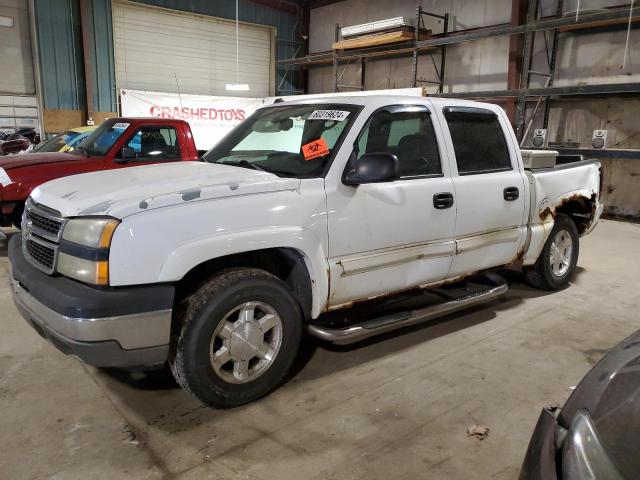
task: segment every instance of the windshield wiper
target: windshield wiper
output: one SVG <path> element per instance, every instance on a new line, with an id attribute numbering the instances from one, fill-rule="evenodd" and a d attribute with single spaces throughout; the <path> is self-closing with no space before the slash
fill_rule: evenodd
<path id="1" fill-rule="evenodd" d="M 268 170 L 258 165 L 252 163 L 246 160 L 239 160 L 241 161 L 224 162 L 220 162 L 221 164 L 253 169 L 270 173 L 272 173 Z"/>

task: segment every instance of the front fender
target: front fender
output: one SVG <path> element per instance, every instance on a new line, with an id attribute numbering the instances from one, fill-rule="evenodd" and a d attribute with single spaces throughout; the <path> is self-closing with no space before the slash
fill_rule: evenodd
<path id="1" fill-rule="evenodd" d="M 272 248 L 291 248 L 296 250 L 303 256 L 311 282 L 312 294 L 312 308 L 311 315 L 314 319 L 325 309 L 328 296 L 329 283 L 327 258 L 320 240 L 313 231 L 299 227 L 285 226 L 287 227 L 270 227 L 238 232 L 232 232 L 205 238 L 197 238 L 192 241 L 182 244 L 170 253 L 160 270 L 158 282 L 175 282 L 180 280 L 190 271 L 202 263 L 229 255 Z"/>

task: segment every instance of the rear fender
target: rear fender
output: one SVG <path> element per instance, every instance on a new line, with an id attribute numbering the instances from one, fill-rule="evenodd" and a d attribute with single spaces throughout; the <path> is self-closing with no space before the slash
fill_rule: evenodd
<path id="1" fill-rule="evenodd" d="M 602 205 L 599 201 L 597 193 L 586 189 L 581 189 L 564 193 L 551 200 L 544 198 L 536 203 L 532 203 L 532 208 L 529 225 L 530 232 L 528 245 L 523 256 L 522 265 L 531 265 L 536 262 L 554 226 L 556 217 L 560 213 L 572 214 L 575 209 L 578 216 L 574 218 L 581 236 L 591 232 L 597 223 L 602 212 Z"/>

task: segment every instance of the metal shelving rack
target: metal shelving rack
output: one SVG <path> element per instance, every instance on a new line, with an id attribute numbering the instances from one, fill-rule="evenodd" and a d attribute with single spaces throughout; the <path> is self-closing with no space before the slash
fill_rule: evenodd
<path id="1" fill-rule="evenodd" d="M 419 5 L 416 9 L 413 41 L 398 43 L 382 47 L 371 47 L 342 51 L 335 49 L 330 50 L 331 62 L 333 69 L 333 91 L 338 92 L 345 90 L 364 90 L 366 58 L 405 55 L 411 54 L 413 59 L 412 64 L 412 86 L 416 87 L 420 84 L 429 83 L 438 85 L 438 92 L 443 92 L 444 86 L 446 59 L 446 46 L 437 47 L 419 47 L 420 32 L 425 31 L 425 17 L 433 17 L 443 21 L 443 31 L 442 36 L 446 37 L 448 33 L 449 13 L 442 15 L 423 10 Z M 421 52 L 429 52 L 436 74 L 437 80 L 418 78 L 418 62 Z M 360 81 L 358 85 L 345 85 L 340 82 L 346 70 L 353 60 L 360 62 Z M 441 54 L 440 68 L 438 68 L 433 57 L 433 52 L 437 49 Z M 335 24 L 335 42 L 340 41 L 340 24 Z M 316 58 L 314 64 L 323 63 L 327 60 L 323 58 Z M 340 71 L 340 63 L 347 65 Z M 303 62 L 297 65 L 305 65 Z"/>
<path id="2" fill-rule="evenodd" d="M 418 6 L 416 26 L 421 24 L 423 14 L 445 19 L 443 33 L 424 40 L 417 39 L 419 29 L 416 29 L 416 38 L 408 44 L 399 44 L 388 47 L 376 47 L 338 53 L 334 51 L 316 53 L 301 57 L 279 61 L 278 66 L 297 65 L 308 68 L 318 65 L 332 64 L 334 68 L 334 91 L 339 91 L 340 87 L 362 89 L 364 82 L 364 61 L 368 58 L 387 58 L 413 55 L 414 59 L 412 72 L 413 86 L 426 82 L 417 78 L 418 59 L 421 52 L 432 52 L 437 48 L 442 53 L 441 68 L 437 71 L 439 88 L 435 96 L 496 100 L 512 98 L 517 98 L 516 117 L 516 126 L 520 140 L 524 135 L 524 122 L 526 115 L 527 102 L 534 100 L 544 101 L 545 113 L 543 119 L 543 128 L 548 124 L 550 101 L 553 97 L 574 96 L 578 97 L 591 96 L 606 97 L 620 95 L 640 95 L 640 83 L 622 83 L 557 87 L 553 85 L 557 55 L 559 33 L 564 30 L 569 31 L 583 30 L 625 23 L 631 19 L 635 22 L 640 16 L 640 4 L 636 6 L 627 5 L 609 8 L 602 11 L 582 13 L 578 16 L 562 16 L 562 0 L 559 0 L 559 6 L 555 16 L 538 18 L 538 0 L 529 0 L 526 23 L 518 25 L 504 24 L 463 31 L 448 32 L 449 14 L 439 15 L 424 11 Z M 523 34 L 525 38 L 521 74 L 520 88 L 474 92 L 444 93 L 444 77 L 446 62 L 446 46 L 488 38 Z M 553 39 L 550 55 L 548 49 L 549 71 L 542 74 L 547 78 L 546 87 L 530 88 L 530 77 L 543 73 L 530 70 L 531 53 L 533 49 L 535 32 L 552 31 Z M 363 63 L 360 86 L 347 86 L 339 85 L 338 69 L 340 64 L 347 63 L 356 59 Z M 623 158 L 630 158 L 628 151 Z"/>

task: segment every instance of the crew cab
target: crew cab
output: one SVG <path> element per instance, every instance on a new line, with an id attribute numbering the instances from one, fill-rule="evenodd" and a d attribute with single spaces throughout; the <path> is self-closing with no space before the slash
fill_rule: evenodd
<path id="1" fill-rule="evenodd" d="M 14 225 L 20 227 L 25 201 L 35 187 L 50 180 L 75 174 L 113 169 L 150 163 L 197 159 L 198 155 L 189 124 L 181 120 L 146 118 L 115 118 L 107 120 L 70 152 L 51 152 L 33 153 L 0 158 L 0 227 Z M 5 237 L 0 230 L 0 238 Z"/>
<path id="2" fill-rule="evenodd" d="M 523 267 L 527 281 L 538 288 L 556 290 L 568 285 L 578 260 L 579 237 L 593 230 L 600 216 L 600 165 L 596 161 L 563 159 L 548 168 L 526 169 L 519 146 L 504 111 L 498 106 L 461 100 L 391 96 L 318 98 L 277 104 L 258 110 L 197 161 L 107 171 L 52 181 L 34 190 L 25 207 L 23 235 L 13 235 L 9 245 L 14 303 L 32 327 L 61 350 L 96 366 L 131 368 L 169 363 L 177 382 L 203 402 L 214 407 L 230 407 L 255 400 L 276 388 L 286 377 L 298 352 L 304 331 L 328 342 L 350 343 L 494 298 L 507 290 L 506 282 L 491 269 L 517 264 Z M 468 276 L 464 289 L 454 283 Z"/>

